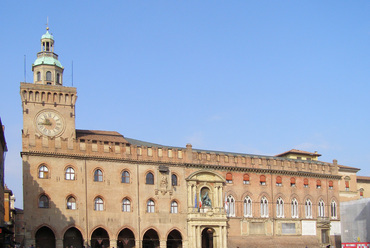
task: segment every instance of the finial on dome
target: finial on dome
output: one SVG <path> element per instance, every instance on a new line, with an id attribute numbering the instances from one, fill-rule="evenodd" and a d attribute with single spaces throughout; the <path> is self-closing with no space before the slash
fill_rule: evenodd
<path id="1" fill-rule="evenodd" d="M 48 31 L 49 30 L 48 23 L 48 17 L 47 17 L 46 30 Z"/>

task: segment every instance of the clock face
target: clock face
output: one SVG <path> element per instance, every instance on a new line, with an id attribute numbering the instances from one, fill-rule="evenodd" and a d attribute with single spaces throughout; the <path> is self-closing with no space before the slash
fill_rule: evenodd
<path id="1" fill-rule="evenodd" d="M 64 129 L 64 121 L 60 114 L 54 111 L 48 110 L 39 113 L 36 118 L 36 125 L 38 130 L 43 134 L 49 136 L 56 136 L 60 134 Z"/>

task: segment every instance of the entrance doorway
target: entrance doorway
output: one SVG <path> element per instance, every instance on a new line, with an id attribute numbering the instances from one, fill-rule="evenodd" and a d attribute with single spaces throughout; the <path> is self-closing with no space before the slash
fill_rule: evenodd
<path id="1" fill-rule="evenodd" d="M 214 230 L 210 228 L 205 228 L 202 232 L 202 248 L 213 248 L 213 240 Z"/>
<path id="2" fill-rule="evenodd" d="M 83 246 L 83 239 L 81 234 L 79 230 L 74 227 L 71 227 L 65 232 L 63 242 L 63 247 L 69 247 L 78 248 L 82 248 Z"/>
<path id="3" fill-rule="evenodd" d="M 119 233 L 117 241 L 117 247 L 120 248 L 131 248 L 135 247 L 135 237 L 133 233 L 130 229 L 126 228 Z"/>
<path id="4" fill-rule="evenodd" d="M 156 231 L 152 229 L 149 229 L 144 235 L 142 243 L 143 244 L 143 248 L 155 248 L 159 247 L 160 243 L 159 242 L 159 237 Z"/>
<path id="5" fill-rule="evenodd" d="M 55 238 L 55 236 L 53 232 L 50 228 L 43 226 L 45 227 L 41 227 L 36 233 L 35 238 L 36 247 L 41 248 L 55 248 L 56 243 Z"/>
<path id="6" fill-rule="evenodd" d="M 182 248 L 182 238 L 180 232 L 176 230 L 174 230 L 170 232 L 167 238 L 167 248 Z"/>
<path id="7" fill-rule="evenodd" d="M 102 228 L 98 228 L 92 233 L 91 240 L 91 247 L 94 248 L 106 248 L 110 246 L 110 243 L 109 236 L 106 230 Z"/>

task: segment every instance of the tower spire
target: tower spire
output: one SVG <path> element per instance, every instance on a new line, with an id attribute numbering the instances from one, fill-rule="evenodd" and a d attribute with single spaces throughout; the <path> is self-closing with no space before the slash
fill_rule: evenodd
<path id="1" fill-rule="evenodd" d="M 64 68 L 61 64 L 58 59 L 58 55 L 54 51 L 54 37 L 49 32 L 48 17 L 47 19 L 46 28 L 46 32 L 41 38 L 41 51 L 37 54 L 37 58 L 34 63 L 32 67 L 34 74 L 34 83 L 39 84 L 54 85 L 58 85 L 63 86 L 63 74 Z"/>

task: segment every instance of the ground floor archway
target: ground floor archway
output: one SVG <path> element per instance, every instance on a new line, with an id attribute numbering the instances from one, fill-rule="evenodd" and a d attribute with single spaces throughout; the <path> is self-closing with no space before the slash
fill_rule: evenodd
<path id="1" fill-rule="evenodd" d="M 65 232 L 63 240 L 63 247 L 84 248 L 83 247 L 83 238 L 81 233 L 77 228 L 73 227 L 71 227 Z"/>
<path id="2" fill-rule="evenodd" d="M 159 237 L 156 231 L 152 229 L 149 229 L 144 235 L 142 243 L 143 248 L 155 248 L 159 247 L 160 243 L 159 241 Z"/>
<path id="3" fill-rule="evenodd" d="M 176 230 L 174 230 L 170 232 L 167 237 L 167 248 L 182 248 L 182 237 L 180 232 Z"/>
<path id="4" fill-rule="evenodd" d="M 135 238 L 134 234 L 130 229 L 126 228 L 119 233 L 117 240 L 117 248 L 131 248 L 135 247 Z"/>
<path id="5" fill-rule="evenodd" d="M 91 240 L 91 247 L 94 248 L 106 248 L 110 246 L 110 243 L 109 236 L 106 230 L 102 228 L 98 228 L 92 233 Z"/>
<path id="6" fill-rule="evenodd" d="M 38 230 L 35 235 L 35 244 L 37 248 L 55 248 L 56 244 L 54 232 L 49 228 L 45 226 L 44 226 L 39 229 Z"/>
<path id="7" fill-rule="evenodd" d="M 214 230 L 210 228 L 205 228 L 202 232 L 202 248 L 213 248 L 213 240 Z"/>

